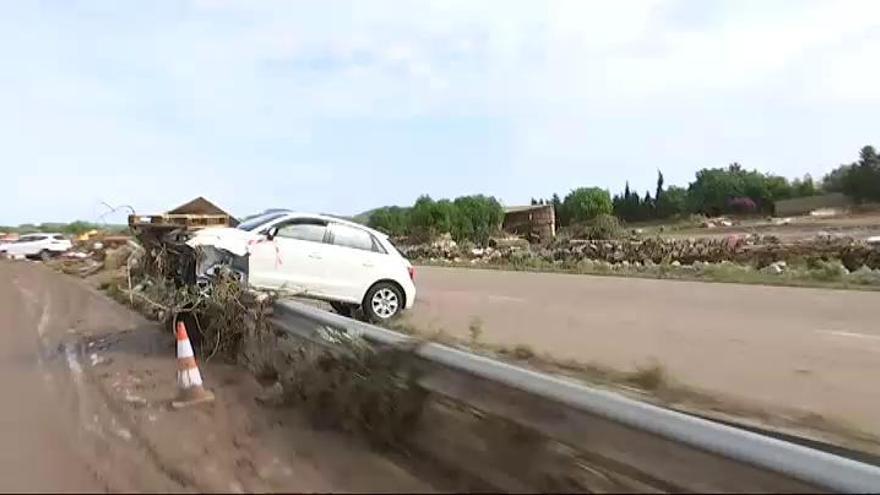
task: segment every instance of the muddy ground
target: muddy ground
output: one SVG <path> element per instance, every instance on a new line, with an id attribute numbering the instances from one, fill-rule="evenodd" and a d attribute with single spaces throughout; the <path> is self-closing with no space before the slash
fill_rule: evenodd
<path id="1" fill-rule="evenodd" d="M 355 438 L 330 431 L 318 431 L 293 409 L 263 405 L 255 399 L 266 391 L 247 371 L 217 362 L 201 363 L 203 377 L 218 399 L 212 404 L 179 411 L 169 408 L 176 394 L 174 346 L 170 335 L 151 322 L 101 294 L 81 280 L 56 273 L 36 263 L 0 262 L 0 446 L 0 491 L 249 491 L 311 491 L 428 492 L 454 489 L 437 474 L 407 458 L 380 453 Z"/>
<path id="2" fill-rule="evenodd" d="M 880 373 L 880 327 L 877 316 L 879 293 L 850 291 L 707 283 L 419 266 L 416 271 L 418 301 L 406 319 L 415 328 L 428 333 L 442 331 L 467 342 L 476 327 L 480 342 L 512 349 L 520 345 L 537 354 L 625 371 L 655 364 L 663 369 L 670 380 L 734 404 L 743 404 L 770 417 L 794 415 L 815 424 L 826 423 L 880 437 L 880 392 L 875 379 Z"/>

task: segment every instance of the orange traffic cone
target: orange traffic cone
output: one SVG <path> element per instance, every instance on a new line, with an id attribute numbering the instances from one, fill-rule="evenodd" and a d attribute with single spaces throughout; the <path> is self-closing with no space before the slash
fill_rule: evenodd
<path id="1" fill-rule="evenodd" d="M 213 401 L 215 395 L 203 387 L 202 379 L 199 371 L 184 323 L 180 320 L 177 324 L 177 358 L 178 364 L 177 379 L 179 391 L 178 398 L 172 402 L 172 407 L 177 409 L 201 403 Z"/>

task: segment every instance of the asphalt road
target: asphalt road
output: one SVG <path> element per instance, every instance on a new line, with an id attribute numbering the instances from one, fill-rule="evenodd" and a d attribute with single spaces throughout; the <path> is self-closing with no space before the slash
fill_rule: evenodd
<path id="1" fill-rule="evenodd" d="M 654 361 L 662 365 L 674 380 L 701 390 L 722 394 L 770 409 L 777 406 L 803 410 L 880 435 L 880 299 L 880 293 L 605 277 L 429 267 L 417 267 L 418 301 L 408 318 L 422 330 L 440 330 L 467 339 L 471 323 L 478 319 L 483 341 L 511 346 L 524 343 L 539 353 L 627 370 Z"/>

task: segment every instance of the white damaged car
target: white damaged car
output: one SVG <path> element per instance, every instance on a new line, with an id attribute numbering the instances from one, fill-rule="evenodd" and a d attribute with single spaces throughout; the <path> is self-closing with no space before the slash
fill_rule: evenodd
<path id="1" fill-rule="evenodd" d="M 18 240 L 6 243 L 0 243 L 0 256 L 35 258 L 39 258 L 45 261 L 56 255 L 66 252 L 72 248 L 72 244 L 70 240 L 62 234 L 58 233 L 35 233 L 21 236 Z"/>
<path id="2" fill-rule="evenodd" d="M 391 319 L 413 306 L 416 295 L 413 266 L 397 250 L 384 234 L 359 224 L 328 216 L 281 211 L 275 211 L 246 220 L 235 228 L 207 228 L 199 231 L 186 243 L 200 253 L 195 268 L 199 282 L 209 280 L 216 268 L 222 265 L 227 266 L 256 288 L 288 291 L 327 301 L 340 313 L 350 315 L 359 306 L 371 321 L 377 322 Z"/>

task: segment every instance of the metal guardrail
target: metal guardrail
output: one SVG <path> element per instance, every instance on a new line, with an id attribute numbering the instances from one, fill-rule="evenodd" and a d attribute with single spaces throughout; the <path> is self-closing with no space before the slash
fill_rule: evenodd
<path id="1" fill-rule="evenodd" d="M 701 480 L 679 486 L 698 489 L 719 489 L 719 478 L 729 485 L 721 489 L 748 490 L 747 476 L 760 479 L 754 487 L 784 492 L 786 485 L 777 480 L 790 480 L 801 489 L 822 489 L 839 492 L 877 492 L 880 488 L 880 467 L 875 466 L 633 400 L 607 391 L 590 388 L 581 384 L 514 366 L 436 343 L 421 343 L 408 336 L 347 318 L 295 301 L 276 302 L 274 321 L 278 327 L 300 338 L 325 345 L 334 345 L 325 328 L 364 339 L 380 346 L 413 346 L 413 354 L 438 371 L 438 376 L 451 373 L 466 376 L 458 385 L 438 385 L 440 381 L 451 382 L 448 375 L 434 381 L 434 387 L 468 400 L 483 401 L 492 387 L 509 388 L 515 396 L 508 395 L 500 401 L 524 418 L 541 432 L 577 446 L 584 445 L 594 449 L 607 448 L 619 464 L 629 459 L 642 464 L 636 469 L 651 470 L 650 463 L 658 463 L 654 477 L 695 476 Z M 541 411 L 523 409 L 524 399 L 530 397 Z M 646 445 L 615 445 L 619 436 L 621 442 L 637 441 Z M 479 387 L 481 382 L 485 386 L 473 393 L 462 392 L 462 388 Z M 682 465 L 694 461 L 690 468 Z"/>

